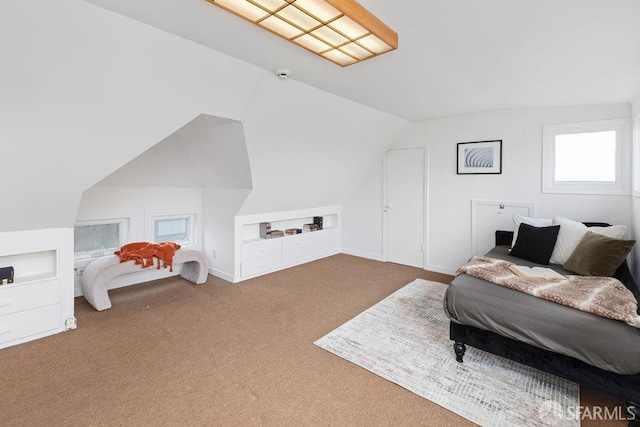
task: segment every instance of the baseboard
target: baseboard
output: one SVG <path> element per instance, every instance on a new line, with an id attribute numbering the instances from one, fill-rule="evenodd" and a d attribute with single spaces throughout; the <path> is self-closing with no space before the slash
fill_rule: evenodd
<path id="1" fill-rule="evenodd" d="M 381 255 L 364 252 L 350 249 L 342 248 L 341 253 L 374 260 L 379 261 L 383 261 L 382 257 Z M 428 271 L 450 275 L 454 275 L 457 269 L 450 269 L 450 268 L 433 265 L 427 265 L 424 269 Z"/>
<path id="2" fill-rule="evenodd" d="M 234 281 L 234 276 L 216 269 L 210 267 L 209 270 L 209 274 L 227 281 L 232 282 Z"/>
<path id="3" fill-rule="evenodd" d="M 425 268 L 425 270 L 431 271 L 433 272 L 451 275 L 454 275 L 457 270 L 445 267 L 438 266 L 429 264 Z"/>
<path id="4" fill-rule="evenodd" d="M 350 249 L 342 248 L 340 252 L 349 255 L 370 259 L 378 261 L 382 261 L 382 255 L 374 254 Z"/>

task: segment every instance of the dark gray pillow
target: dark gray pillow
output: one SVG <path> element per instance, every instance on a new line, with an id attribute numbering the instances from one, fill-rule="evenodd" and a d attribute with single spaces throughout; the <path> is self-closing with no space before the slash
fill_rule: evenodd
<path id="1" fill-rule="evenodd" d="M 621 265 L 635 244 L 635 240 L 624 240 L 612 238 L 591 232 L 587 232 L 581 241 L 563 266 L 567 270 L 586 276 L 596 276 L 611 277 Z"/>
<path id="2" fill-rule="evenodd" d="M 539 264 L 548 265 L 552 253 L 560 230 L 560 226 L 536 227 L 523 223 L 519 226 L 517 239 L 510 253 L 510 255 L 534 262 Z"/>

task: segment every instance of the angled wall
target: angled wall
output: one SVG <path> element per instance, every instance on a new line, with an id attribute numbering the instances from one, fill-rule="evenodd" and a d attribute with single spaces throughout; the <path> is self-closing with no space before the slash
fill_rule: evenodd
<path id="1" fill-rule="evenodd" d="M 202 113 L 228 118 L 241 118 L 257 81 L 266 72 L 195 44 L 78 0 L 63 0 L 52 2 L 41 0 L 0 2 L 0 54 L 4 64 L 0 69 L 0 137 L 4 158 L 11 158 L 3 172 L 13 179 L 0 181 L 0 192 L 13 204 L 13 210 L 0 210 L 0 231 L 73 226 L 82 192 Z"/>
<path id="2" fill-rule="evenodd" d="M 319 90 L 292 80 L 284 81 L 272 78 L 265 78 L 258 83 L 255 94 L 243 120 L 253 179 L 253 190 L 240 211 L 242 215 L 266 212 L 300 209 L 341 204 L 346 201 L 365 179 L 383 154 L 409 122 Z"/>
<path id="3" fill-rule="evenodd" d="M 13 179 L 0 181 L 0 190 L 12 203 L 13 209 L 0 211 L 0 231 L 73 226 L 82 193 L 201 114 L 242 121 L 252 175 L 253 191 L 241 211 L 248 213 L 312 206 L 338 204 L 363 180 L 371 164 L 408 122 L 293 81 L 281 82 L 269 71 L 239 61 L 178 37 L 82 1 L 11 0 L 0 3 L 0 54 L 5 65 L 0 68 L 0 136 L 4 157 L 12 159 L 3 172 Z M 206 168 L 204 156 L 195 160 L 198 168 Z M 109 178 L 104 184 L 111 186 L 117 184 Z"/>
<path id="4" fill-rule="evenodd" d="M 236 214 L 251 191 L 252 179 L 242 122 L 202 114 L 163 140 L 135 158 L 83 193 L 79 211 L 80 216 L 101 217 L 108 220 L 110 215 L 126 216 L 130 224 L 128 228 L 129 240 L 149 240 L 146 221 L 136 221 L 136 217 L 146 217 L 145 212 L 174 211 L 187 209 L 203 217 L 197 222 L 202 225 L 197 231 L 196 246 L 207 254 L 210 266 L 217 275 L 230 278 L 227 272 L 233 272 L 234 220 Z M 135 282 L 150 280 L 148 275 Z M 79 281 L 76 287 L 79 294 Z"/>
<path id="5" fill-rule="evenodd" d="M 93 187 L 197 187 L 239 189 L 252 189 L 251 173 L 242 122 L 201 114 L 194 119 L 99 182 Z"/>

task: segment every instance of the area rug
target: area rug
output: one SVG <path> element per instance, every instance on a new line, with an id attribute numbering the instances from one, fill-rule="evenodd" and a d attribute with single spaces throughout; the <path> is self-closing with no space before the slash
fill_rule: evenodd
<path id="1" fill-rule="evenodd" d="M 578 426 L 580 421 L 562 415 L 579 406 L 579 385 L 509 360 L 467 346 L 464 363 L 456 363 L 448 330 L 449 321 L 443 310 L 443 298 L 447 285 L 417 279 L 320 339 L 315 344 L 463 417 L 481 426 L 529 426 L 533 425 Z"/>

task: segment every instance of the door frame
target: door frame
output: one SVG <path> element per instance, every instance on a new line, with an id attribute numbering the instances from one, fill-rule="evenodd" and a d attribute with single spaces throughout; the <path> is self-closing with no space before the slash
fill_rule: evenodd
<path id="1" fill-rule="evenodd" d="M 410 147 L 392 148 L 388 150 L 383 157 L 382 174 L 382 184 L 383 194 L 381 207 L 383 220 L 382 227 L 382 238 L 383 242 L 382 249 L 382 261 L 387 263 L 387 241 L 388 237 L 387 224 L 387 214 L 386 210 L 387 200 L 387 179 L 388 165 L 387 156 L 390 151 L 417 149 L 422 149 L 423 155 L 422 161 L 423 167 L 423 231 L 422 242 L 423 248 L 423 264 L 422 268 L 426 270 L 428 263 L 428 252 L 429 248 L 428 241 L 429 234 L 428 229 L 428 201 L 429 197 L 428 162 L 427 163 L 429 147 L 428 144 L 424 146 Z"/>

